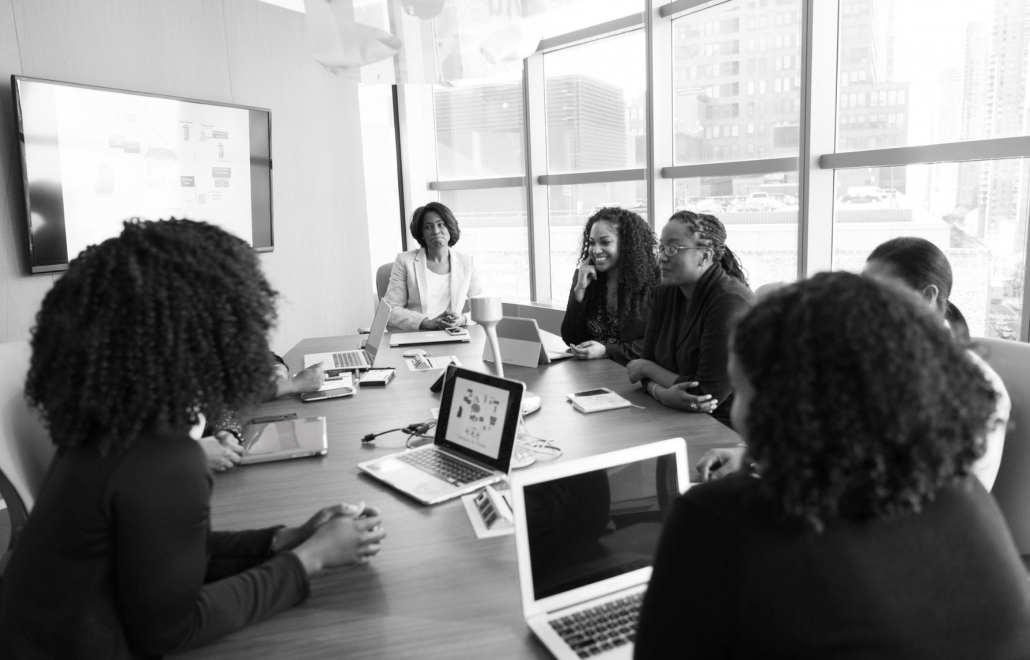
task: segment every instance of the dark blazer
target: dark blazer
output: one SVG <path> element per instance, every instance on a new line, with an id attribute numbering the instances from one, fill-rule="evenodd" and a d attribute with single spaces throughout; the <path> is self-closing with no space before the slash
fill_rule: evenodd
<path id="1" fill-rule="evenodd" d="M 574 274 L 570 291 L 566 313 L 561 326 L 562 340 L 569 344 L 576 344 L 597 339 L 590 335 L 587 325 L 587 321 L 598 314 L 598 305 L 606 301 L 591 300 L 589 295 L 585 295 L 583 302 L 577 301 L 574 294 L 575 286 L 579 271 Z M 620 342 L 606 344 L 607 357 L 624 367 L 630 361 L 640 357 L 641 345 L 647 324 L 648 310 L 643 310 L 641 316 L 629 320 L 620 330 Z M 600 283 L 596 281 L 589 286 L 596 286 Z"/>
<path id="2" fill-rule="evenodd" d="M 699 386 L 689 391 L 693 394 L 711 394 L 720 404 L 711 415 L 728 424 L 732 395 L 727 372 L 729 333 L 733 323 L 754 304 L 754 295 L 746 285 L 729 275 L 717 264 L 707 270 L 696 286 L 692 297 L 688 301 L 677 286 L 662 286 L 657 289 L 641 348 L 641 356 L 679 375 L 676 382 L 697 381 Z M 649 382 L 645 379 L 642 385 L 646 388 Z"/>

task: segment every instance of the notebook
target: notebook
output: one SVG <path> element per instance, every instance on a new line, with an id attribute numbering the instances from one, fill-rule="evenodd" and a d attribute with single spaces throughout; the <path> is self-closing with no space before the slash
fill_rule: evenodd
<path id="1" fill-rule="evenodd" d="M 375 316 L 363 349 L 324 353 L 305 354 L 304 360 L 305 369 L 320 363 L 326 371 L 334 370 L 347 371 L 366 371 L 373 368 L 378 350 L 390 318 L 391 307 L 385 299 L 380 299 Z M 328 379 L 322 389 L 329 389 L 334 386 Z"/>
<path id="2" fill-rule="evenodd" d="M 327 450 L 326 417 L 313 417 L 247 425 L 243 427 L 241 443 L 244 448 L 241 464 L 245 465 L 321 455 L 325 455 Z"/>
<path id="3" fill-rule="evenodd" d="M 689 486 L 685 441 L 680 437 L 581 459 L 545 465 L 513 476 L 511 480 L 519 579 L 526 624 L 558 660 L 594 657 L 610 660 L 627 660 L 632 657 L 639 610 L 651 573 L 653 559 L 665 516 L 674 499 Z"/>
<path id="4" fill-rule="evenodd" d="M 496 327 L 499 347 L 503 362 L 520 366 L 535 367 L 539 364 L 546 364 L 573 357 L 560 337 L 540 330 L 536 320 L 531 318 L 511 317 L 505 316 Z M 483 361 L 494 361 L 491 343 L 485 342 Z"/>
<path id="5" fill-rule="evenodd" d="M 450 365 L 446 372 L 434 442 L 429 445 L 386 456 L 359 464 L 357 468 L 424 504 L 434 504 L 453 498 L 504 478 L 509 471 L 524 388 L 524 383 L 493 376 Z"/>

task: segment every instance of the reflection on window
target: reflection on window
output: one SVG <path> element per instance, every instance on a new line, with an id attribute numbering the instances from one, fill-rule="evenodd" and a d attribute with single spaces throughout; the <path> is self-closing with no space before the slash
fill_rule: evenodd
<path id="1" fill-rule="evenodd" d="M 945 163 L 892 168 L 864 168 L 838 171 L 835 176 L 836 198 L 834 217 L 834 268 L 860 272 L 869 253 L 879 244 L 893 237 L 910 236 L 925 238 L 940 247 L 950 260 L 954 280 L 951 299 L 966 317 L 971 335 L 1015 339 L 1019 337 L 1027 227 L 1027 183 L 1030 172 L 1030 158 L 960 163 Z"/>
<path id="2" fill-rule="evenodd" d="M 521 76 L 515 76 L 511 82 L 471 87 L 463 87 L 450 89 L 434 86 L 434 98 L 439 180 L 449 180 L 517 176 L 524 174 L 523 133 L 523 108 Z"/>
<path id="3" fill-rule="evenodd" d="M 548 163 L 549 174 L 643 167 L 646 156 L 645 104 L 646 100 L 645 43 L 643 30 L 636 30 L 628 33 L 549 53 L 544 56 Z"/>
<path id="4" fill-rule="evenodd" d="M 842 1 L 839 26 L 838 115 L 838 152 L 943 143 L 1026 135 L 1027 104 L 1024 85 L 1030 71 L 1025 53 L 1030 42 L 1030 34 L 1024 28 L 1030 9 L 1026 0 L 1007 2 L 969 2 L 965 0 L 895 0 L 891 3 Z"/>
<path id="5" fill-rule="evenodd" d="M 552 298 L 560 304 L 566 301 L 578 263 L 582 242 L 582 231 L 590 216 L 597 210 L 606 206 L 620 206 L 639 214 L 644 220 L 648 220 L 645 181 L 601 183 L 551 186 L 549 190 L 549 217 L 551 257 Z"/>
<path id="6" fill-rule="evenodd" d="M 798 194 L 797 171 L 733 177 L 710 177 L 675 180 L 676 209 L 708 214 L 718 217 L 727 229 L 727 244 L 739 257 L 747 273 L 752 290 L 766 283 L 795 281 L 797 274 L 797 256 Z M 658 222 L 655 229 L 660 232 L 663 222 Z"/>
<path id="7" fill-rule="evenodd" d="M 479 190 L 447 191 L 440 192 L 440 201 L 454 212 L 461 230 L 461 236 L 454 249 L 473 255 L 488 294 L 527 298 L 530 294 L 528 228 L 525 204 L 525 189 L 520 187 Z"/>
<path id="8" fill-rule="evenodd" d="M 545 39 L 587 28 L 644 11 L 644 0 L 543 0 L 543 4 L 546 9 L 543 26 L 543 35 Z"/>
<path id="9" fill-rule="evenodd" d="M 797 156 L 799 148 L 801 46 L 801 1 L 797 0 L 758 3 L 751 0 L 732 0 L 673 21 L 674 117 L 673 124 L 675 163 L 681 164 Z"/>

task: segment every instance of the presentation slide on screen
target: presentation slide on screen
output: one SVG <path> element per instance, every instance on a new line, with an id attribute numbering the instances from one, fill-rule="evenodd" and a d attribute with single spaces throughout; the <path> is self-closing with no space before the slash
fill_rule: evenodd
<path id="1" fill-rule="evenodd" d="M 185 218 L 210 221 L 252 244 L 249 119 L 247 110 L 70 87 L 55 88 L 58 151 L 68 253 L 71 259 L 87 246 L 120 234 L 122 220 L 135 216 L 147 219 Z"/>
<path id="2" fill-rule="evenodd" d="M 446 434 L 446 439 L 451 442 L 496 459 L 499 454 L 509 396 L 508 392 L 502 389 L 457 377 L 455 385 Z"/>

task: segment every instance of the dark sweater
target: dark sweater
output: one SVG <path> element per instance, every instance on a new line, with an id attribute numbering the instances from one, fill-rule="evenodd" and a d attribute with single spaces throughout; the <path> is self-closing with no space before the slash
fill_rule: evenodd
<path id="1" fill-rule="evenodd" d="M 754 304 L 754 295 L 742 282 L 726 274 L 722 268 L 716 265 L 707 270 L 697 284 L 690 299 L 686 298 L 677 286 L 662 286 L 657 289 L 642 346 L 641 357 L 679 375 L 677 383 L 695 381 L 700 384 L 688 391 L 692 394 L 709 394 L 720 402 L 712 416 L 728 423 L 732 399 L 732 392 L 727 372 L 729 334 L 733 323 Z M 649 381 L 645 380 L 642 386 L 647 387 Z"/>
<path id="2" fill-rule="evenodd" d="M 268 557 L 274 529 L 240 532 L 210 532 L 209 503 L 212 486 L 203 449 L 184 433 L 167 432 L 140 437 L 128 451 L 101 457 L 94 448 L 78 448 L 56 457 L 0 583 L 0 649 L 5 660 L 24 658 L 136 658 L 151 657 L 199 646 L 303 601 L 308 595 L 308 581 L 301 563 L 291 552 Z"/>
<path id="3" fill-rule="evenodd" d="M 566 313 L 561 326 L 562 340 L 569 344 L 577 344 L 590 340 L 598 341 L 598 337 L 592 336 L 588 328 L 588 321 L 599 318 L 602 312 L 602 306 L 607 304 L 606 295 L 590 295 L 593 289 L 603 290 L 604 282 L 593 281 L 587 289 L 582 302 L 577 301 L 575 297 L 575 287 L 579 271 L 574 276 L 570 290 Z M 640 316 L 628 319 L 619 330 L 619 342 L 605 343 L 607 357 L 617 363 L 624 366 L 630 361 L 640 357 L 641 346 L 645 331 L 649 310 L 644 308 Z"/>
<path id="4" fill-rule="evenodd" d="M 635 658 L 762 659 L 992 660 L 1030 658 L 1030 584 L 998 507 L 975 478 L 962 486 L 945 488 L 921 513 L 888 520 L 831 523 L 822 535 L 782 522 L 773 508 L 757 498 L 758 480 L 742 474 L 691 489 L 673 504 L 663 532 L 641 615 Z"/>

